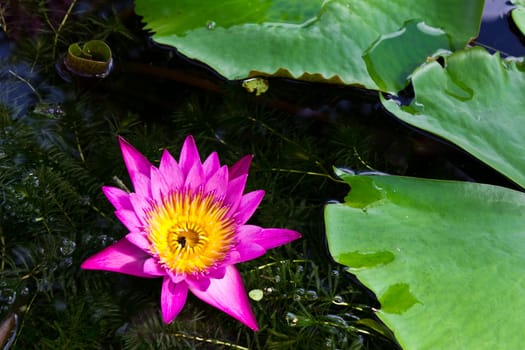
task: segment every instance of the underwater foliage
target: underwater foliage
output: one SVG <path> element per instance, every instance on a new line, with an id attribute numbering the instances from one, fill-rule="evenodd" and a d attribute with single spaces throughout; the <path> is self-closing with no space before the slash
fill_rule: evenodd
<path id="1" fill-rule="evenodd" d="M 327 197 L 335 199 L 344 187 L 329 171 L 334 163 L 358 166 L 367 156 L 369 142 L 360 136 L 367 127 L 343 118 L 336 126 L 320 108 L 329 98 L 306 86 L 287 85 L 286 93 L 264 95 L 283 104 L 257 103 L 244 90 L 217 80 L 214 76 L 177 57 L 170 59 L 165 51 L 150 45 L 138 18 L 130 15 L 131 3 L 118 9 L 107 5 L 95 5 L 87 11 L 74 7 L 61 27 L 54 51 L 55 32 L 46 24 L 45 15 L 52 16 L 51 9 L 30 1 L 19 3 L 39 24 L 32 36 L 15 37 L 15 16 L 7 17 L 7 37 L 2 38 L 7 54 L 0 63 L 0 322 L 9 328 L 6 335 L 12 349 L 101 349 L 189 349 L 243 349 L 350 348 L 396 346 L 391 334 L 381 326 L 371 309 L 375 302 L 326 253 L 322 220 L 323 205 Z M 239 270 L 260 328 L 256 333 L 230 317 L 190 295 L 183 310 L 174 322 L 165 326 L 159 307 L 161 280 L 148 280 L 118 274 L 89 272 L 79 269 L 82 261 L 125 236 L 128 232 L 113 214 L 114 210 L 101 191 L 103 185 L 131 189 L 118 145 L 118 135 L 125 137 L 154 162 L 159 162 L 159 151 L 167 147 L 170 152 L 177 152 L 187 134 L 193 134 L 203 155 L 217 150 L 225 164 L 233 164 L 246 153 L 254 155 L 246 190 L 265 189 L 266 196 L 249 223 L 265 227 L 287 227 L 302 232 L 304 240 L 270 251 L 262 257 L 239 265 Z M 57 68 L 71 43 L 88 41 L 95 37 L 111 46 L 115 67 L 105 79 L 87 80 L 65 80 Z M 182 68 L 198 77 L 203 77 L 220 88 L 220 93 L 212 93 L 170 78 L 169 74 Z M 378 103 L 377 97 L 371 97 L 343 110 L 373 110 Z M 306 105 L 312 106 L 312 116 L 299 116 L 294 112 Z M 65 3 L 57 13 L 60 17 L 55 28 L 61 23 L 70 3 Z M 159 77 L 151 62 L 168 72 L 166 77 Z M 316 104 L 309 105 L 314 95 L 320 98 Z M 344 92 L 351 99 L 354 91 Z"/>
<path id="2" fill-rule="evenodd" d="M 513 347 L 520 333 L 516 329 L 524 309 L 519 297 L 524 291 L 518 268 L 522 265 L 521 192 L 494 186 L 523 187 L 521 157 L 523 64 L 468 45 L 478 33 L 484 1 L 255 1 L 197 2 L 185 1 L 8 1 L 0 7 L 0 306 L 0 347 L 44 349 L 381 349 L 455 347 L 460 339 L 463 347 Z M 128 193 L 132 186 L 121 158 L 118 136 L 126 138 L 154 164 L 161 163 L 161 150 L 176 154 L 187 135 L 193 135 L 202 155 L 217 152 L 224 164 L 233 164 L 245 154 L 254 155 L 245 191 L 264 189 L 266 194 L 248 224 L 263 227 L 287 227 L 304 237 L 237 266 L 260 330 L 255 332 L 190 294 L 175 321 L 165 325 L 160 305 L 162 280 L 80 269 L 81 263 L 129 234 L 100 189 L 108 185 Z M 82 56 L 81 44 L 93 40 L 103 40 L 111 50 L 113 69 L 98 77 L 82 77 L 64 71 L 68 48 Z M 444 308 L 450 311 L 456 334 L 442 321 Z M 447 179 L 443 181 L 416 179 L 411 177 Z M 356 174 L 348 168 L 367 170 Z"/>

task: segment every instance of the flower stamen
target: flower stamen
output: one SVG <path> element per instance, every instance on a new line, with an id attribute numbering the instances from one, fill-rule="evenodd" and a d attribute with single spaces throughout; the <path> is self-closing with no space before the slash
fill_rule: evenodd
<path id="1" fill-rule="evenodd" d="M 187 274 L 197 274 L 204 273 L 225 259 L 234 242 L 235 234 L 235 222 L 229 215 L 229 207 L 211 194 L 204 194 L 200 192 L 193 193 L 189 191 L 180 191 L 170 194 L 166 199 L 152 207 L 148 214 L 147 232 L 151 245 L 151 253 L 158 257 L 161 264 L 178 275 Z"/>

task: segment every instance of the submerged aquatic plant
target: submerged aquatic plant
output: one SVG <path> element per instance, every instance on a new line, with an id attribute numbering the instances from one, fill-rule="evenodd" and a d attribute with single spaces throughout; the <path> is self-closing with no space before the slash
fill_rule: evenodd
<path id="1" fill-rule="evenodd" d="M 135 192 L 129 193 L 114 187 L 103 187 L 103 191 L 116 210 L 115 214 L 129 230 L 126 237 L 84 261 L 81 268 L 111 271 L 148 278 L 163 277 L 161 300 L 162 316 L 166 323 L 173 321 L 184 306 L 188 290 L 202 300 L 232 316 L 256 331 L 258 327 L 239 273 L 234 264 L 254 259 L 264 254 L 267 250 L 290 242 L 300 237 L 299 233 L 290 229 L 267 228 L 245 224 L 263 199 L 264 191 L 258 190 L 243 194 L 252 157 L 247 155 L 230 167 L 221 164 L 215 151 L 202 163 L 193 136 L 188 136 L 184 142 L 178 163 L 166 149 L 157 168 L 132 146 L 123 139 L 119 139 L 122 152 Z"/>

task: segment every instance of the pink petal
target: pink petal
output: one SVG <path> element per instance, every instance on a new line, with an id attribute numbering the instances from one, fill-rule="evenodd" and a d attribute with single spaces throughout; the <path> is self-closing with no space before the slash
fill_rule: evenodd
<path id="1" fill-rule="evenodd" d="M 225 266 L 219 266 L 213 270 L 209 271 L 206 276 L 210 278 L 221 279 L 223 278 L 226 272 L 226 270 Z"/>
<path id="2" fill-rule="evenodd" d="M 131 243 L 126 239 L 122 239 L 117 242 L 92 256 L 85 260 L 81 266 L 83 269 L 94 270 L 102 270 L 122 273 L 142 277 L 152 278 L 158 276 L 147 272 L 144 269 L 145 261 L 150 258 L 150 255 L 146 253 Z"/>
<path id="3" fill-rule="evenodd" d="M 115 211 L 115 214 L 120 221 L 127 227 L 129 231 L 139 231 L 141 230 L 143 226 L 141 222 L 137 216 L 134 210 L 126 210 L 123 209 Z"/>
<path id="4" fill-rule="evenodd" d="M 210 278 L 204 277 L 195 277 L 189 276 L 185 279 L 188 285 L 191 290 L 196 289 L 201 290 L 199 291 L 204 291 L 209 287 L 210 283 Z"/>
<path id="5" fill-rule="evenodd" d="M 261 256 L 266 253 L 266 249 L 259 245 L 252 242 L 256 237 L 262 230 L 262 228 L 258 226 L 250 225 L 243 225 L 238 227 L 237 235 L 238 243 L 229 253 L 228 259 L 225 262 L 225 264 L 234 264 L 251 260 Z"/>
<path id="6" fill-rule="evenodd" d="M 242 225 L 248 221 L 248 220 L 253 214 L 261 202 L 265 194 L 264 190 L 255 190 L 257 191 L 250 192 L 244 195 L 241 200 L 239 206 L 238 212 L 236 218 L 238 224 Z"/>
<path id="7" fill-rule="evenodd" d="M 103 192 L 108 199 L 117 210 L 123 209 L 127 210 L 131 210 L 133 209 L 129 199 L 129 195 L 127 192 L 115 187 L 103 186 L 102 189 Z"/>
<path id="8" fill-rule="evenodd" d="M 204 175 L 207 179 L 215 173 L 220 167 L 220 163 L 219 158 L 217 152 L 212 152 L 204 162 L 202 165 L 204 171 Z"/>
<path id="9" fill-rule="evenodd" d="M 193 165 L 197 163 L 201 164 L 199 153 L 194 140 L 191 135 L 186 138 L 181 151 L 179 162 L 179 164 L 184 174 L 188 174 Z"/>
<path id="10" fill-rule="evenodd" d="M 121 149 L 122 154 L 132 182 L 136 191 L 137 189 L 137 184 L 136 184 L 138 175 L 149 176 L 150 168 L 152 166 L 150 162 L 138 151 L 123 138 L 119 136 L 119 141 Z"/>
<path id="11" fill-rule="evenodd" d="M 144 264 L 143 268 L 146 273 L 157 276 L 166 276 L 166 270 L 159 264 L 157 259 L 153 258 L 148 258 L 144 263 Z"/>
<path id="12" fill-rule="evenodd" d="M 151 206 L 149 202 L 148 197 L 146 197 L 138 193 L 130 193 L 129 198 L 135 212 L 136 216 L 139 220 L 140 224 L 146 222 L 147 212 L 150 208 Z"/>
<path id="13" fill-rule="evenodd" d="M 258 226 L 252 225 L 241 225 L 243 226 L 238 226 L 237 231 L 237 237 L 238 241 L 243 242 L 250 242 L 256 239 L 257 235 L 262 231 L 262 228 Z"/>
<path id="14" fill-rule="evenodd" d="M 210 286 L 204 291 L 194 288 L 190 284 L 190 289 L 192 293 L 205 302 L 213 306 L 235 318 L 253 330 L 258 330 L 258 326 L 252 310 L 239 273 L 233 265 L 226 266 L 226 273 L 223 279 L 210 279 Z"/>
<path id="15" fill-rule="evenodd" d="M 170 191 L 165 179 L 162 175 L 160 170 L 154 167 L 152 167 L 150 171 L 151 189 L 151 194 L 154 202 L 158 203 L 162 203 L 163 198 L 167 198 L 167 196 Z"/>
<path id="16" fill-rule="evenodd" d="M 173 283 L 170 277 L 166 276 L 163 281 L 162 287 L 161 298 L 161 306 L 163 319 L 165 323 L 169 323 L 173 321 L 177 316 L 180 312 L 185 304 L 187 297 L 188 288 L 187 284 L 183 282 L 179 283 Z"/>
<path id="17" fill-rule="evenodd" d="M 171 271 L 172 270 L 166 269 L 166 272 L 167 274 L 171 279 L 173 283 L 178 283 L 182 281 L 186 278 L 186 275 L 184 274 L 176 274 Z"/>
<path id="18" fill-rule="evenodd" d="M 252 159 L 253 159 L 253 155 L 246 155 L 243 157 L 232 166 L 230 167 L 229 172 L 230 180 L 232 180 L 235 178 L 248 173 Z"/>
<path id="19" fill-rule="evenodd" d="M 202 165 L 199 163 L 195 163 L 190 169 L 187 175 L 185 183 L 185 188 L 194 190 L 198 188 L 202 185 L 204 184 L 205 180 L 203 172 Z"/>
<path id="20" fill-rule="evenodd" d="M 227 166 L 224 166 L 219 169 L 206 181 L 205 186 L 205 193 L 213 192 L 216 198 L 222 198 L 226 195 L 226 191 L 228 183 L 228 170 Z"/>
<path id="21" fill-rule="evenodd" d="M 243 225 L 238 228 L 237 238 L 239 242 L 235 248 L 231 251 L 227 263 L 234 264 L 254 259 L 264 254 L 268 250 L 288 243 L 301 237 L 301 234 L 293 230 L 273 228 L 267 229 L 252 225 Z"/>
<path id="22" fill-rule="evenodd" d="M 176 160 L 172 156 L 166 149 L 162 155 L 159 167 L 161 173 L 169 190 L 173 191 L 182 188 L 184 184 L 185 176 Z M 165 197 L 168 193 L 164 193 Z"/>
<path id="23" fill-rule="evenodd" d="M 134 191 L 137 193 L 146 197 L 151 197 L 151 181 L 149 176 L 149 172 L 148 171 L 148 175 L 140 174 L 135 174 L 134 187 Z"/>
<path id="24" fill-rule="evenodd" d="M 140 233 L 130 233 L 125 236 L 127 240 L 133 244 L 147 253 L 149 252 L 149 248 L 151 247 L 151 243 L 150 242 L 144 234 Z"/>
<path id="25" fill-rule="evenodd" d="M 228 187 L 225 200 L 225 204 L 229 205 L 232 212 L 236 212 L 244 190 L 246 183 L 247 178 L 247 174 L 244 174 L 229 181 Z"/>
<path id="26" fill-rule="evenodd" d="M 252 242 L 257 244 L 267 249 L 271 249 L 288 243 L 299 238 L 301 238 L 301 234 L 298 232 L 293 230 L 276 228 L 270 228 L 266 229 L 262 229 L 255 237 Z"/>
<path id="27" fill-rule="evenodd" d="M 231 265 L 251 260 L 258 258 L 266 253 L 266 249 L 263 247 L 257 244 L 249 242 L 239 242 L 236 247 L 231 250 L 227 259 L 224 263 Z"/>

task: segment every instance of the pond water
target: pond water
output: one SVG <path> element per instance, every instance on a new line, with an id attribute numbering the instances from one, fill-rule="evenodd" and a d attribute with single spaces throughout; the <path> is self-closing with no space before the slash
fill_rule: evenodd
<path id="1" fill-rule="evenodd" d="M 374 308 L 380 307 L 371 292 L 331 260 L 324 237 L 323 205 L 330 201 L 342 201 L 349 188 L 333 178 L 332 166 L 422 177 L 482 182 L 515 187 L 510 181 L 450 144 L 400 123 L 382 109 L 377 93 L 351 87 L 299 82 L 283 79 L 270 79 L 271 89 L 259 97 L 246 93 L 239 82 L 226 82 L 203 65 L 185 59 L 172 50 L 152 44 L 133 10 L 133 2 L 78 1 L 64 21 L 71 1 L 12 2 L 0 7 L 3 30 L 0 34 L 0 321 L 0 344 L 15 348 L 68 348 L 109 349 L 174 348 L 301 349 L 398 348 L 393 337 L 374 316 Z M 163 148 L 177 156 L 185 136 L 193 134 L 203 158 L 216 150 L 224 164 L 232 164 L 245 154 L 255 154 L 247 189 L 265 189 L 267 195 L 251 222 L 264 227 L 287 227 L 301 232 L 304 238 L 239 267 L 262 329 L 257 334 L 191 296 L 177 321 L 166 327 L 159 316 L 160 281 L 79 269 L 81 261 L 127 234 L 100 190 L 103 185 L 131 187 L 117 144 L 117 135 L 123 136 L 157 165 Z M 511 56 L 522 56 L 525 52 L 521 39 L 508 17 L 506 1 L 487 1 L 483 25 L 475 43 Z M 111 73 L 104 79 L 79 76 L 66 71 L 62 63 L 69 44 L 103 38 L 111 47 L 114 59 Z"/>

